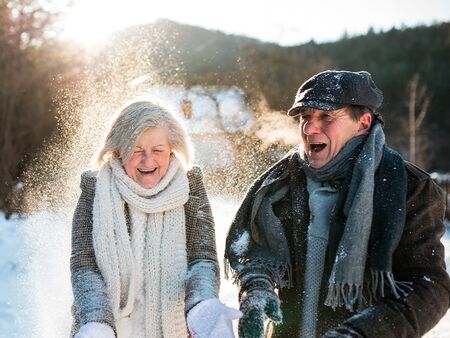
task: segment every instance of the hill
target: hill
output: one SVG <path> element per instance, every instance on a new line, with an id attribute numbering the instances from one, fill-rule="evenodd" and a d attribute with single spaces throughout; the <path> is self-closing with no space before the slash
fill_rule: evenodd
<path id="1" fill-rule="evenodd" d="M 291 104 L 298 86 L 306 79 L 317 72 L 328 69 L 368 70 L 384 93 L 385 99 L 381 111 L 387 121 L 386 130 L 388 141 L 408 158 L 408 114 L 412 95 L 411 84 L 416 80 L 416 116 L 425 107 L 426 113 L 423 123 L 417 131 L 417 163 L 429 170 L 450 170 L 450 142 L 442 142 L 449 139 L 450 133 L 450 82 L 450 23 L 399 29 L 376 33 L 371 30 L 365 35 L 344 38 L 336 42 L 319 44 L 313 41 L 299 46 L 285 47 L 248 38 L 177 23 L 166 20 L 160 20 L 153 24 L 132 27 L 117 34 L 113 43 L 117 55 L 127 55 L 128 59 L 141 60 L 146 66 L 136 68 L 136 73 L 129 75 L 138 77 L 147 71 L 157 72 L 150 82 L 183 84 L 187 86 L 200 85 L 236 85 L 245 91 L 251 104 L 255 107 L 263 97 L 273 111 L 287 110 Z M 427 99 L 430 105 L 422 107 Z"/>

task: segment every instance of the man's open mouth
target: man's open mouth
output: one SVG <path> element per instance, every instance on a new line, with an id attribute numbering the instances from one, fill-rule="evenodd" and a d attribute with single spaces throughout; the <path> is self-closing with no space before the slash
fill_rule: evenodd
<path id="1" fill-rule="evenodd" d="M 315 144 L 310 144 L 310 150 L 311 148 L 312 152 L 316 152 L 316 153 L 321 151 L 322 150 L 326 147 L 326 144 L 324 143 L 313 143 Z"/>
<path id="2" fill-rule="evenodd" d="M 151 169 L 144 169 L 138 168 L 137 170 L 142 174 L 151 174 L 155 173 L 157 168 Z"/>

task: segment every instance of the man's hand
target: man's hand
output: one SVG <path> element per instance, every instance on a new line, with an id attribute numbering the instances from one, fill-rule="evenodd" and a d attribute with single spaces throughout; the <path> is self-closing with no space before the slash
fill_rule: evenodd
<path id="1" fill-rule="evenodd" d="M 241 298 L 240 309 L 244 316 L 240 319 L 238 328 L 240 338 L 260 338 L 264 337 L 264 321 L 266 317 L 271 320 L 276 324 L 282 323 L 282 316 L 280 308 L 280 302 L 278 296 L 272 290 L 256 289 L 248 292 Z"/>

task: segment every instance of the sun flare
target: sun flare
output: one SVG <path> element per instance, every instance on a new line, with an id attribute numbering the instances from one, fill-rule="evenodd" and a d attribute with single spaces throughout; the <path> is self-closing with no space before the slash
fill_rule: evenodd
<path id="1" fill-rule="evenodd" d="M 151 22 L 155 20 L 157 11 L 147 13 L 147 15 L 143 15 L 142 11 L 136 10 L 136 6 L 132 6 L 134 1 L 82 0 L 75 0 L 73 5 L 68 12 L 63 24 L 63 37 L 67 39 L 72 40 L 87 46 L 90 46 L 107 42 L 111 34 L 124 28 L 132 25 Z"/>

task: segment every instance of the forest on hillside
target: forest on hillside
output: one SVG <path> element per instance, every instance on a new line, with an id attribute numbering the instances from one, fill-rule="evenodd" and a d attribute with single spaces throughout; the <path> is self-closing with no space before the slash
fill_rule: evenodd
<path id="1" fill-rule="evenodd" d="M 384 92 L 385 100 L 380 112 L 385 116 L 387 141 L 404 156 L 428 170 L 450 171 L 450 81 L 450 23 L 389 30 L 385 32 L 370 31 L 364 36 L 346 37 L 332 43 L 318 44 L 313 41 L 299 46 L 285 47 L 252 39 L 161 20 L 153 24 L 131 27 L 117 34 L 107 46 L 88 50 L 60 41 L 54 25 L 59 15 L 32 0 L 0 1 L 0 154 L 2 161 L 0 168 L 0 210 L 14 210 L 20 198 L 24 174 L 50 140 L 62 133 L 59 126 L 80 123 L 76 116 L 70 114 L 74 107 L 82 106 L 87 94 L 93 100 L 100 94 L 114 103 L 128 96 L 127 89 L 136 79 L 140 79 L 133 88 L 133 93 L 151 85 L 210 86 L 236 86 L 244 90 L 249 104 L 257 114 L 260 108 L 278 115 L 290 107 L 299 84 L 312 75 L 326 69 L 366 70 L 372 73 L 375 81 Z M 416 156 L 410 153 L 410 132 L 414 124 Z"/>
<path id="2" fill-rule="evenodd" d="M 430 27 L 406 28 L 402 30 L 394 29 L 387 32 L 376 34 L 370 31 L 367 35 L 351 38 L 346 38 L 334 43 L 320 44 L 310 43 L 299 46 L 287 48 L 250 41 L 246 42 L 237 40 L 236 44 L 240 49 L 236 58 L 237 62 L 233 70 L 217 68 L 229 64 L 231 60 L 217 60 L 215 76 L 211 70 L 205 70 L 209 83 L 218 83 L 238 81 L 243 84 L 247 93 L 256 97 L 263 96 L 273 110 L 287 110 L 291 105 L 298 86 L 306 79 L 317 72 L 327 69 L 366 70 L 371 73 L 379 87 L 383 90 L 385 98 L 381 111 L 387 120 L 386 131 L 390 140 L 401 152 L 405 157 L 409 158 L 408 137 L 408 120 L 410 109 L 414 109 L 417 118 L 423 110 L 426 114 L 417 131 L 417 141 L 418 149 L 415 162 L 429 170 L 450 170 L 450 142 L 435 142 L 450 139 L 450 120 L 449 116 L 450 98 L 450 22 Z M 201 81 L 196 74 L 203 74 L 202 69 L 198 67 L 196 71 L 188 72 L 187 82 Z M 189 54 L 193 60 L 202 60 L 200 55 L 193 55 L 193 48 L 182 58 L 186 61 Z M 213 46 L 211 52 L 206 54 L 206 48 L 201 54 L 211 55 L 211 69 L 215 60 Z M 410 101 L 415 96 L 415 105 Z M 223 45 L 218 40 L 217 45 Z M 228 51 L 233 49 L 226 47 Z"/>
<path id="3" fill-rule="evenodd" d="M 149 74 L 154 69 L 158 69 L 158 75 L 147 82 L 181 83 L 186 86 L 205 85 L 237 86 L 243 89 L 257 111 L 262 99 L 272 111 L 286 111 L 292 103 L 298 86 L 313 74 L 327 69 L 368 70 L 385 95 L 384 103 L 380 110 L 387 122 L 385 127 L 388 140 L 402 155 L 428 170 L 450 171 L 450 142 L 442 142 L 450 138 L 450 94 L 450 23 L 399 29 L 394 28 L 385 32 L 368 31 L 367 35 L 352 37 L 344 37 L 337 42 L 318 44 L 313 41 L 299 46 L 286 47 L 247 38 L 161 20 L 154 24 L 130 28 L 116 36 L 114 52 L 107 51 L 111 58 L 142 60 L 148 63 Z M 416 152 L 410 155 L 410 117 L 414 117 Z"/>

